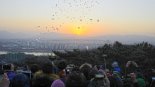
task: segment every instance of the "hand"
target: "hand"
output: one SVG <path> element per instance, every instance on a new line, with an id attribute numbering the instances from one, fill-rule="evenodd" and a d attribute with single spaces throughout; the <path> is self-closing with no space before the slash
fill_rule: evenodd
<path id="1" fill-rule="evenodd" d="M 8 77 L 6 73 L 4 73 L 3 77 L 0 83 L 0 87 L 9 87 L 10 82 Z"/>

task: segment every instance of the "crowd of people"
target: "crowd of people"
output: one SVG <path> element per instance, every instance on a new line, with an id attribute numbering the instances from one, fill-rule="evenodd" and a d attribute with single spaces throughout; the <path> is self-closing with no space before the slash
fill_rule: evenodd
<path id="1" fill-rule="evenodd" d="M 152 70 L 147 74 L 138 70 L 123 74 L 121 70 L 119 68 L 115 68 L 111 70 L 106 68 L 102 65 L 92 65 L 88 63 L 85 63 L 80 66 L 71 65 L 67 65 L 65 60 L 58 60 L 60 61 L 56 64 L 51 63 L 47 63 L 42 66 L 40 66 L 36 64 L 31 65 L 29 69 L 30 72 L 24 72 L 24 69 L 21 71 L 14 68 L 13 64 L 9 65 L 11 66 L 11 69 L 9 70 L 4 70 L 5 66 L 1 71 L 1 76 L 0 83 L 0 87 L 155 87 L 155 70 Z M 26 69 L 25 69 L 26 71 L 28 70 Z"/>

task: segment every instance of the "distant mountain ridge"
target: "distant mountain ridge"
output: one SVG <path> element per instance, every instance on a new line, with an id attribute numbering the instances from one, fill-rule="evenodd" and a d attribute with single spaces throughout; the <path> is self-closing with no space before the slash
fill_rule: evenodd
<path id="1" fill-rule="evenodd" d="M 70 34 L 65 34 L 53 32 L 40 33 L 34 32 L 23 32 L 25 33 L 21 32 L 14 32 L 0 31 L 0 39 L 33 39 L 37 38 L 42 39 L 59 39 L 72 38 L 72 39 L 74 38 L 78 38 L 81 37 L 76 35 Z"/>
<path id="2" fill-rule="evenodd" d="M 34 33 L 30 33 L 16 32 L 10 32 L 4 31 L 0 31 L 0 39 L 28 39 L 33 37 L 34 36 L 36 35 Z"/>
<path id="3" fill-rule="evenodd" d="M 29 32 L 24 32 L 26 33 L 20 32 L 14 32 L 16 33 L 4 31 L 0 31 L 0 39 L 38 39 L 51 40 L 56 39 L 54 40 L 69 39 L 82 39 L 97 40 L 108 40 L 113 42 L 114 41 L 119 41 L 123 43 L 137 43 L 141 42 L 145 41 L 143 42 L 148 42 L 155 45 L 155 37 L 153 36 L 136 35 L 107 35 L 92 37 L 84 37 L 71 34 L 65 34 L 53 32 L 45 33 Z"/>
<path id="4" fill-rule="evenodd" d="M 151 36 L 139 35 L 105 35 L 107 36 L 103 36 L 95 37 L 95 39 L 101 39 L 101 38 L 105 40 L 114 41 L 119 41 L 120 42 L 129 44 L 130 43 L 139 43 L 145 41 L 143 42 L 148 42 L 152 44 L 155 44 L 155 37 Z"/>

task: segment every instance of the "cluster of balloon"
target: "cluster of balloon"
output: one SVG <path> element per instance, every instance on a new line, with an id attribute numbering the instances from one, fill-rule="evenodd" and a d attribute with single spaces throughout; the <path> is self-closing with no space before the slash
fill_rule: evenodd
<path id="1" fill-rule="evenodd" d="M 65 25 L 63 24 L 70 23 L 68 24 L 77 23 L 80 27 L 83 24 L 88 24 L 93 22 L 97 23 L 101 22 L 102 18 L 96 17 L 94 17 L 95 12 L 93 12 L 95 7 L 96 8 L 98 5 L 102 5 L 102 4 L 104 0 L 52 0 L 51 15 L 51 24 L 43 26 L 38 25 L 37 28 L 38 29 L 42 31 L 53 32 L 61 32 L 62 28 Z M 81 29 L 83 28 L 79 27 L 77 27 L 77 29 Z M 59 24 L 59 25 L 56 24 L 60 23 Z"/>
<path id="2" fill-rule="evenodd" d="M 51 31 L 52 32 L 52 31 L 59 31 L 59 27 L 61 27 L 61 25 L 59 25 L 59 27 L 58 27 L 57 26 L 55 27 L 55 26 L 50 26 L 48 25 L 48 26 L 44 26 L 44 27 L 43 26 L 37 26 L 37 29 L 42 30 L 44 29 L 46 31 L 50 32 Z M 53 30 L 51 31 L 51 30 Z"/>
<path id="3" fill-rule="evenodd" d="M 93 22 L 99 22 L 102 20 L 98 18 L 96 18 L 93 16 L 92 15 L 96 13 L 93 12 L 95 7 L 99 5 L 101 5 L 101 3 L 105 0 L 52 0 L 53 4 L 52 5 L 52 9 L 51 7 L 52 11 L 51 20 L 54 21 L 61 20 L 62 22 L 61 26 L 62 25 L 65 24 L 67 22 L 88 22 L 86 23 Z M 58 29 L 48 27 L 48 29 L 56 30 Z M 59 26 L 56 28 L 62 29 Z"/>

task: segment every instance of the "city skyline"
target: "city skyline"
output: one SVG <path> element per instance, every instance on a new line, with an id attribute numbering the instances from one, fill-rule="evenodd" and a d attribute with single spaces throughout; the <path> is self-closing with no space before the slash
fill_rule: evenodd
<path id="1" fill-rule="evenodd" d="M 154 6 L 155 2 L 154 0 L 120 0 L 43 0 L 45 1 L 39 0 L 12 0 L 14 1 L 6 0 L 0 0 L 0 7 L 1 5 L 0 12 L 0 30 L 2 31 L 17 32 L 36 32 L 41 33 L 48 32 L 52 32 L 77 35 L 85 37 L 86 36 L 90 36 L 111 35 L 141 35 L 154 36 L 155 34 L 155 24 L 154 26 L 155 20 L 155 4 Z"/>

